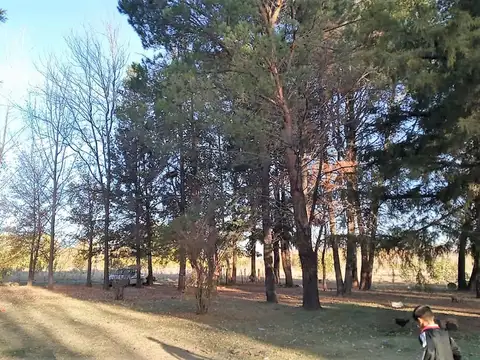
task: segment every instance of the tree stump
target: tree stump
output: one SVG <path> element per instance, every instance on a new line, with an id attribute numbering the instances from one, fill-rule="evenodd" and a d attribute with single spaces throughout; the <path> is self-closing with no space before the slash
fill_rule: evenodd
<path id="1" fill-rule="evenodd" d="M 123 300 L 124 298 L 124 290 L 125 288 L 128 284 L 128 280 L 122 279 L 118 279 L 120 280 L 114 280 L 112 285 L 114 289 L 114 293 L 115 295 L 114 300 Z"/>

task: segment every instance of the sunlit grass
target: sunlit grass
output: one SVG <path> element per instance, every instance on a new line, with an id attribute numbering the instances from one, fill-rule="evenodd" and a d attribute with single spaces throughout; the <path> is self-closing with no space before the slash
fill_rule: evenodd
<path id="1" fill-rule="evenodd" d="M 415 358 L 419 353 L 417 330 L 412 322 L 402 329 L 393 323 L 395 317 L 410 317 L 409 297 L 404 312 L 389 308 L 389 299 L 378 293 L 363 294 L 357 293 L 350 298 L 338 298 L 322 292 L 322 311 L 307 312 L 299 307 L 301 289 L 285 289 L 279 292 L 280 304 L 264 304 L 262 287 L 220 288 L 218 296 L 213 301 L 210 313 L 204 316 L 194 315 L 195 305 L 191 294 L 181 298 L 172 288 L 158 287 L 139 289 L 127 288 L 125 301 L 114 302 L 112 293 L 103 291 L 99 288 L 89 289 L 79 286 L 58 287 L 54 293 L 42 288 L 0 288 L 0 307 L 6 310 L 0 313 L 0 358 L 11 359 L 25 358 L 34 359 L 72 358 L 117 359 L 192 359 L 196 360 L 215 359 L 348 359 L 352 360 L 369 359 L 373 356 L 379 359 L 400 359 Z M 448 307 L 448 298 L 443 306 L 435 308 L 460 319 L 461 330 L 453 335 L 464 350 L 466 359 L 480 359 L 479 319 L 470 306 L 465 305 L 467 312 Z"/>

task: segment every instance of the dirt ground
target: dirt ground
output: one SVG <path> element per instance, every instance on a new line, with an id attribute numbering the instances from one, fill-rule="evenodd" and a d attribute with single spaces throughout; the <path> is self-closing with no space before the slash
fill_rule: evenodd
<path id="1" fill-rule="evenodd" d="M 208 315 L 196 316 L 193 293 L 179 294 L 174 287 L 157 285 L 140 289 L 126 288 L 124 301 L 113 301 L 113 291 L 105 292 L 99 287 L 69 286 L 59 285 L 52 291 L 39 287 L 0 287 L 0 359 L 179 359 L 192 360 L 237 359 L 345 359 L 354 360 L 369 359 L 373 356 L 380 359 L 413 359 L 420 355 L 416 328 L 411 321 L 402 329 L 394 323 L 395 318 L 410 318 L 412 308 L 419 304 L 430 304 L 442 319 L 456 319 L 460 330 L 451 334 L 460 344 L 466 359 L 480 359 L 480 302 L 470 294 L 460 295 L 460 303 L 452 303 L 450 294 L 445 292 L 427 293 L 385 288 L 369 292 L 356 292 L 348 298 L 337 298 L 333 292 L 321 292 L 322 311 L 309 312 L 300 308 L 302 288 L 278 289 L 279 304 L 265 304 L 262 284 L 231 287 L 220 287 Z M 391 301 L 402 301 L 406 307 L 400 310 L 392 309 Z"/>

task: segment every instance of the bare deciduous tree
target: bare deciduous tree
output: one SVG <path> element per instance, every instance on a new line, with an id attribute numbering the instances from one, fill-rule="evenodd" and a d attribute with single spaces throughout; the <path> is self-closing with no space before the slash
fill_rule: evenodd
<path id="1" fill-rule="evenodd" d="M 44 170 L 50 180 L 46 190 L 50 199 L 50 236 L 48 278 L 48 287 L 52 289 L 54 282 L 53 276 L 54 270 L 56 227 L 58 212 L 63 203 L 65 188 L 71 177 L 74 162 L 74 158 L 69 156 L 69 146 L 72 136 L 71 118 L 64 99 L 61 95 L 60 88 L 53 83 L 47 78 L 43 87 L 34 93 L 26 108 L 26 117 L 29 124 L 36 137 L 35 146 L 44 166 Z"/>
<path id="2" fill-rule="evenodd" d="M 70 215 L 69 220 L 77 226 L 79 231 L 75 236 L 82 245 L 86 245 L 87 249 L 86 252 L 81 251 L 87 261 L 87 272 L 86 287 L 92 287 L 92 261 L 94 257 L 99 251 L 98 243 L 97 243 L 101 230 L 102 225 L 99 219 L 102 211 L 101 200 L 101 192 L 98 185 L 84 166 L 78 168 L 78 178 L 69 184 L 68 195 L 69 193 Z"/>
<path id="3" fill-rule="evenodd" d="M 48 201 L 45 190 L 49 180 L 48 176 L 44 170 L 42 159 L 38 154 L 32 141 L 31 149 L 22 151 L 19 156 L 16 174 L 11 186 L 12 201 L 10 203 L 15 210 L 16 216 L 16 222 L 15 227 L 17 233 L 29 241 L 28 246 L 30 250 L 29 262 L 28 281 L 29 286 L 33 284 L 36 268 L 42 244 L 45 239 L 45 234 L 44 229 L 48 221 Z"/>
<path id="4" fill-rule="evenodd" d="M 69 144 L 71 148 L 85 165 L 101 189 L 104 211 L 104 232 L 103 236 L 104 258 L 104 287 L 107 291 L 109 287 L 109 253 L 111 198 L 112 194 L 112 151 L 116 119 L 116 112 L 119 101 L 121 86 L 127 63 L 127 56 L 124 48 L 119 42 L 117 29 L 108 28 L 106 34 L 100 34 L 87 30 L 81 35 L 71 35 L 66 38 L 67 52 L 65 56 L 65 61 L 57 63 L 56 67 L 51 66 L 46 69 L 45 76 L 61 89 L 61 93 L 72 120 L 73 137 Z"/>

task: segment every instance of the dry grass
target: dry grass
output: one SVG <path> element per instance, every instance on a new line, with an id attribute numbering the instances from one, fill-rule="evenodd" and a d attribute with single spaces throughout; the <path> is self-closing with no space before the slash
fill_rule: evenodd
<path id="1" fill-rule="evenodd" d="M 443 313 L 439 316 L 455 317 L 459 321 L 460 331 L 453 334 L 463 349 L 467 359 L 480 359 L 480 319 L 479 304 L 475 299 L 467 298 L 453 308 L 447 293 L 429 294 L 390 290 L 355 294 L 347 299 L 336 298 L 328 292 L 322 294 L 323 311 L 309 312 L 299 309 L 301 289 L 279 289 L 279 304 L 265 304 L 262 285 L 240 286 L 220 289 L 209 314 L 200 317 L 194 314 L 194 303 L 189 294 L 182 299 L 172 287 L 158 286 L 142 289 L 128 288 L 123 302 L 113 302 L 113 292 L 105 292 L 99 288 L 88 289 L 81 286 L 57 286 L 54 292 L 38 287 L 0 287 L 0 333 L 0 359 L 28 358 L 33 359 L 175 359 L 203 360 L 212 359 L 344 359 L 355 360 L 375 358 L 396 360 L 416 357 L 420 350 L 416 336 L 416 328 L 410 323 L 403 330 L 394 324 L 394 317 L 410 317 L 410 313 L 389 309 L 390 301 L 403 301 L 407 307 L 406 311 L 418 303 L 428 303 Z"/>

